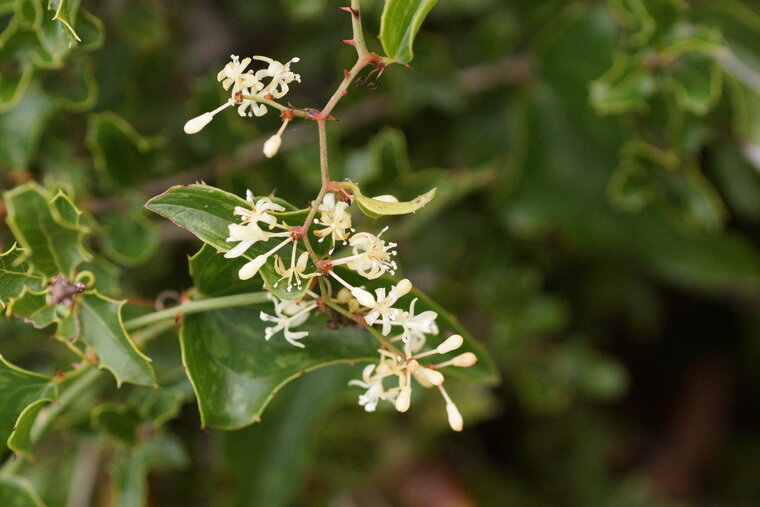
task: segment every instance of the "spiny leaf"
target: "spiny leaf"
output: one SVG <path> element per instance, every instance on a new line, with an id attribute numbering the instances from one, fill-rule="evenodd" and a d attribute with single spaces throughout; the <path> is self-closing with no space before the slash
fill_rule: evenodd
<path id="1" fill-rule="evenodd" d="M 10 298 L 18 297 L 27 286 L 34 290 L 39 289 L 43 286 L 42 278 L 30 272 L 31 268 L 29 264 L 23 261 L 23 251 L 15 243 L 8 251 L 0 254 L 0 309 L 5 307 Z"/>
<path id="2" fill-rule="evenodd" d="M 56 388 L 49 377 L 22 369 L 8 362 L 0 354 L 0 441 L 5 442 L 11 433 L 21 413 L 31 404 L 43 399 L 55 396 Z"/>
<path id="3" fill-rule="evenodd" d="M 7 444 L 10 449 L 16 453 L 30 456 L 32 451 L 31 431 L 39 413 L 47 404 L 55 400 L 51 398 L 43 398 L 32 403 L 25 408 L 19 416 L 12 432 L 8 439 Z"/>

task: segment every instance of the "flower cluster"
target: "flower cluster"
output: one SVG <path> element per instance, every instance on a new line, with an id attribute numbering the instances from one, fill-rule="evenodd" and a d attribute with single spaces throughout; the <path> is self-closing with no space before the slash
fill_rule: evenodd
<path id="1" fill-rule="evenodd" d="M 243 117 L 262 116 L 266 114 L 268 110 L 267 105 L 281 107 L 275 101 L 283 97 L 288 93 L 290 84 L 295 81 L 300 83 L 300 75 L 291 71 L 290 64 L 299 62 L 299 58 L 293 58 L 284 64 L 265 56 L 246 57 L 241 61 L 237 55 L 231 55 L 231 59 L 217 75 L 217 79 L 230 94 L 230 98 L 223 104 L 214 110 L 205 113 L 186 122 L 183 130 L 188 134 L 195 134 L 202 130 L 207 124 L 211 122 L 216 114 L 229 107 L 236 106 L 238 114 Z M 279 131 L 264 144 L 264 154 L 268 157 L 275 156 L 280 146 L 282 133 L 290 120 L 286 117 Z M 248 68 L 253 60 L 264 62 L 267 67 L 254 71 Z"/>
<path id="2" fill-rule="evenodd" d="M 369 411 L 374 411 L 381 399 L 392 403 L 398 411 L 405 412 L 411 405 L 412 381 L 425 388 L 437 387 L 444 398 L 450 426 L 457 431 L 462 429 L 462 417 L 443 386 L 444 376 L 439 370 L 446 366 L 466 367 L 477 363 L 477 357 L 468 351 L 446 361 L 424 365 L 419 361 L 435 354 L 447 354 L 461 347 L 463 340 L 460 335 L 452 335 L 431 350 L 424 351 L 429 336 L 438 336 L 437 312 L 429 310 L 416 313 L 418 298 L 413 298 L 407 307 L 399 304 L 412 290 L 412 283 L 406 278 L 390 287 L 377 287 L 372 291 L 349 283 L 333 269 L 340 265 L 369 280 L 374 280 L 386 273 L 394 274 L 397 266 L 394 260 L 396 244 L 381 239 L 387 227 L 376 236 L 367 232 L 355 232 L 346 200 L 338 199 L 334 193 L 328 193 L 318 207 L 319 217 L 314 220 L 314 235 L 321 241 L 330 238 L 332 255 L 338 243 L 351 249 L 347 255 L 329 259 L 328 267 L 319 271 L 310 269 L 309 255 L 306 251 L 299 254 L 297 247 L 303 236 L 303 227 L 291 227 L 277 219 L 277 214 L 286 210 L 268 197 L 255 198 L 249 189 L 246 199 L 250 208 L 236 207 L 234 213 L 241 221 L 229 225 L 228 241 L 239 243 L 226 253 L 225 257 L 239 257 L 256 244 L 282 238 L 275 246 L 258 255 L 244 265 L 239 272 L 240 279 L 252 278 L 272 256 L 274 270 L 280 277 L 274 285 L 285 284 L 288 293 L 295 287 L 301 291 L 304 282 L 323 275 L 330 277 L 343 286 L 332 299 L 333 304 L 343 308 L 343 312 L 372 328 L 382 337 L 378 363 L 365 367 L 361 378 L 350 383 L 367 390 L 359 398 L 359 404 Z M 264 331 L 267 340 L 281 331 L 288 342 L 297 347 L 305 347 L 301 340 L 309 335 L 307 331 L 293 329 L 305 323 L 312 312 L 320 307 L 319 296 L 307 288 L 301 301 L 281 300 L 270 294 L 274 304 L 274 315 L 261 312 L 260 320 L 273 324 Z M 291 244 L 289 267 L 276 252 Z"/>

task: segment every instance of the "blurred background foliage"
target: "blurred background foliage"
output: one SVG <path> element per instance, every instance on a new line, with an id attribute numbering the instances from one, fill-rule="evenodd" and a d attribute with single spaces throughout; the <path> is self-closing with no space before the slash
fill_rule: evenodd
<path id="1" fill-rule="evenodd" d="M 445 0 L 434 8 L 417 40 L 412 68 L 388 67 L 375 89 L 354 87 L 333 114 L 340 120 L 329 125 L 331 174 L 361 182 L 367 193 L 410 197 L 438 185 L 438 197 L 422 213 L 390 221 L 404 275 L 452 311 L 495 356 L 504 381 L 491 390 L 459 383 L 452 388 L 467 422 L 462 435 L 449 432 L 436 398 L 422 400 L 410 414 L 364 414 L 346 383 L 357 371 L 346 366 L 323 369 L 284 388 L 260 423 L 235 432 L 199 431 L 199 415 L 181 368 L 176 335 L 170 331 L 147 346 L 165 389 L 105 386 L 105 398 L 82 400 L 35 449 L 35 462 L 23 471 L 47 504 L 196 505 L 755 505 L 760 499 L 760 412 L 757 405 L 760 319 L 760 2 L 748 0 Z M 280 124 L 273 115 L 254 121 L 223 113 L 196 137 L 182 134 L 183 122 L 222 103 L 225 94 L 214 78 L 230 54 L 264 54 L 284 61 L 298 55 L 302 83 L 288 97 L 295 107 L 318 107 L 329 96 L 355 55 L 338 41 L 351 35 L 347 16 L 334 1 L 149 0 L 0 0 L 0 166 L 3 190 L 31 180 L 72 195 L 93 233 L 91 270 L 105 295 L 148 304 L 163 291 L 188 289 L 187 257 L 200 247 L 192 236 L 143 210 L 145 200 L 172 185 L 201 180 L 241 195 L 247 187 L 305 205 L 320 187 L 315 125 L 298 122 L 286 132 L 281 156 L 264 161 L 261 144 Z M 9 361 L 49 375 L 72 359 L 49 339 L 51 329 L 35 330 L 14 317 L 0 320 L 0 351 Z M 377 34 L 382 0 L 366 0 L 364 20 L 368 34 Z M 62 3 L 81 42 L 53 15 Z M 12 246 L 9 230 L 1 229 L 3 251 Z"/>

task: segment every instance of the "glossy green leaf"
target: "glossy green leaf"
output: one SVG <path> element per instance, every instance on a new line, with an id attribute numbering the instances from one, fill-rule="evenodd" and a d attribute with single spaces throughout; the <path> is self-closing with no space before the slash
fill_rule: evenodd
<path id="1" fill-rule="evenodd" d="M 124 301 L 118 301 L 102 296 L 93 290 L 77 296 L 75 309 L 78 313 L 79 339 L 94 349 L 99 359 L 99 367 L 107 369 L 113 373 L 118 385 L 125 382 L 141 385 L 155 386 L 155 376 L 149 359 L 139 351 L 125 330 L 123 324 L 121 314 Z"/>
<path id="2" fill-rule="evenodd" d="M 205 244 L 199 251 L 189 259 L 189 269 L 195 289 L 201 297 L 213 297 L 246 292 L 256 292 L 261 290 L 261 282 L 255 278 L 243 281 L 238 278 L 238 271 L 246 261 L 240 258 L 232 259 L 224 259 L 211 245 Z"/>
<path id="3" fill-rule="evenodd" d="M 229 250 L 237 244 L 225 241 L 229 234 L 228 227 L 231 223 L 239 223 L 238 217 L 233 214 L 235 206 L 250 207 L 245 200 L 235 195 L 204 184 L 172 187 L 164 193 L 151 199 L 146 205 L 147 208 L 171 220 L 177 225 L 190 231 L 205 243 L 222 253 Z M 273 287 L 280 277 L 273 270 L 273 258 L 258 271 L 271 291 L 282 299 L 296 300 L 303 297 L 306 286 L 299 290 L 295 288 L 289 293 L 283 286 Z M 276 238 L 265 243 L 255 243 L 242 258 L 249 260 L 270 250 L 277 242 L 281 242 L 283 238 Z M 279 214 L 286 222 L 292 220 L 301 225 L 305 216 L 302 212 L 295 211 L 291 213 Z M 287 204 L 286 209 L 294 209 L 292 205 Z M 284 203 L 280 200 L 276 200 L 280 204 Z M 289 251 L 286 247 L 282 252 Z"/>
<path id="4" fill-rule="evenodd" d="M 5 442 L 11 433 L 21 413 L 31 404 L 55 394 L 55 387 L 52 383 L 50 377 L 24 370 L 8 362 L 0 355 L 0 441 Z"/>
<path id="5" fill-rule="evenodd" d="M 395 62 L 405 64 L 409 63 L 413 58 L 413 48 L 414 40 L 421 25 L 438 0 L 386 0 L 381 18 L 380 37 L 385 54 Z"/>
<path id="6" fill-rule="evenodd" d="M 49 302 L 47 296 L 47 290 L 35 292 L 33 291 L 26 290 L 18 297 L 13 299 L 9 305 L 8 312 L 30 323 L 35 327 L 40 329 L 52 324 L 60 319 L 57 313 L 56 307 Z"/>
<path id="7" fill-rule="evenodd" d="M 30 183 L 16 188 L 3 194 L 8 211 L 7 221 L 17 240 L 24 248 L 25 259 L 39 272 L 49 277 L 61 273 L 71 278 L 78 265 L 89 258 L 83 246 L 83 228 L 65 219 L 56 207 L 56 201 L 51 202 L 46 199 L 42 191 L 37 185 Z"/>
<path id="8" fill-rule="evenodd" d="M 362 212 L 368 216 L 375 218 L 380 216 L 391 215 L 400 215 L 413 213 L 425 206 L 435 197 L 436 191 L 436 187 L 408 202 L 390 202 L 364 196 L 360 191 L 356 184 L 351 187 L 354 194 L 354 199 Z"/>
<path id="9" fill-rule="evenodd" d="M 0 254 L 0 309 L 5 307 L 9 299 L 20 295 L 25 287 L 29 287 L 33 290 L 37 290 L 43 287 L 42 277 L 31 273 L 29 264 L 23 261 L 23 250 L 14 244 L 8 251 Z"/>
<path id="10" fill-rule="evenodd" d="M 0 479 L 0 505 L 11 507 L 44 507 L 44 504 L 27 480 L 19 477 L 5 477 Z"/>
<path id="11" fill-rule="evenodd" d="M 94 409 L 92 413 L 92 425 L 97 429 L 104 432 L 120 442 L 128 445 L 132 445 L 136 443 L 138 438 L 138 430 L 141 423 L 141 419 L 137 413 L 129 407 L 107 403 L 99 406 Z"/>
<path id="12" fill-rule="evenodd" d="M 54 401 L 52 398 L 45 398 L 36 401 L 27 406 L 20 414 L 8 439 L 7 444 L 11 450 L 18 454 L 22 454 L 28 457 L 32 452 L 33 443 L 31 439 L 31 431 L 39 413 L 46 405 Z"/>

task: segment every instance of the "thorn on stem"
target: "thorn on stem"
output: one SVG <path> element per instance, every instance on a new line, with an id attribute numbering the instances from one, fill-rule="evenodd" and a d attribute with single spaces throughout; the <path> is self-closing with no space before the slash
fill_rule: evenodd
<path id="1" fill-rule="evenodd" d="M 352 7 L 339 7 L 340 9 L 345 11 L 351 13 L 354 18 L 359 19 L 360 15 L 360 14 L 359 10 L 351 8 Z"/>
<path id="2" fill-rule="evenodd" d="M 351 46 L 355 46 L 356 43 L 354 39 L 348 39 L 346 40 L 342 40 L 343 43 Z"/>

